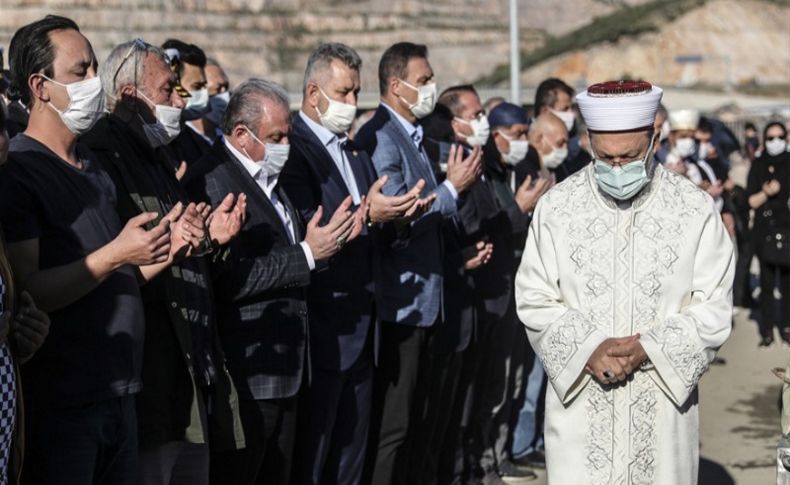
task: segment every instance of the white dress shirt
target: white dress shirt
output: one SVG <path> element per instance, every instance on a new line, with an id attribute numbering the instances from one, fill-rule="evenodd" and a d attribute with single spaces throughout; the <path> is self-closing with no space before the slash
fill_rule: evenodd
<path id="1" fill-rule="evenodd" d="M 274 176 L 266 177 L 263 173 L 262 168 L 243 153 L 238 150 L 225 138 L 223 141 L 230 152 L 237 158 L 266 196 L 272 203 L 284 226 L 292 244 L 296 244 L 295 235 L 294 222 L 283 204 L 279 199 L 274 189 L 277 185 L 278 177 Z M 315 267 L 315 261 L 309 245 L 304 241 L 299 242 L 307 260 L 308 266 L 312 271 Z"/>
<path id="2" fill-rule="evenodd" d="M 430 162 L 427 158 L 422 149 L 421 144 L 423 136 L 423 129 L 421 125 L 415 125 L 410 122 L 385 103 L 380 103 L 385 107 L 404 128 L 414 143 L 420 153 L 424 157 L 424 162 L 430 164 Z M 446 179 L 443 183 L 448 189 L 454 200 L 458 199 L 458 193 L 456 189 L 449 180 Z"/>
<path id="3" fill-rule="evenodd" d="M 360 204 L 361 198 L 354 174 L 349 162 L 341 146 L 348 140 L 347 136 L 338 136 L 330 131 L 322 125 L 317 123 L 311 119 L 301 110 L 299 115 L 327 150 L 341 175 L 350 194 L 353 200 L 354 204 Z"/>

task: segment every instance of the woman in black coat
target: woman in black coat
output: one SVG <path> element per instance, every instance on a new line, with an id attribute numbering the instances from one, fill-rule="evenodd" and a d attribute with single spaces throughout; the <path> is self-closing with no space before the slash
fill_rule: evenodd
<path id="1" fill-rule="evenodd" d="M 787 149 L 787 131 L 780 122 L 772 122 L 765 127 L 763 140 L 764 146 L 762 153 L 753 163 L 749 173 L 747 189 L 749 205 L 755 212 L 754 224 L 752 234 L 755 252 L 760 262 L 760 304 L 761 316 L 760 320 L 761 346 L 769 346 L 773 341 L 773 328 L 778 326 L 782 340 L 790 344 L 790 251 L 790 186 L 790 153 Z M 778 279 L 781 296 L 777 301 L 774 292 Z"/>

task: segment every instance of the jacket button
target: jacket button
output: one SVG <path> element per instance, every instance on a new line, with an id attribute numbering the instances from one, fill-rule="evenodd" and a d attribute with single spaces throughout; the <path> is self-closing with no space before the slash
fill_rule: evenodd
<path id="1" fill-rule="evenodd" d="M 175 309 L 178 306 L 176 302 L 171 302 L 171 307 Z"/>

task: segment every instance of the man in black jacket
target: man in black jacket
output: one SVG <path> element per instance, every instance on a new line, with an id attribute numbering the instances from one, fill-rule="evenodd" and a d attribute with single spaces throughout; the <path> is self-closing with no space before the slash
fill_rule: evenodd
<path id="1" fill-rule="evenodd" d="M 190 204 L 178 182 L 164 146 L 153 146 L 144 133 L 158 123 L 153 105 L 162 105 L 177 111 L 184 104 L 174 89 L 175 79 L 161 50 L 138 39 L 116 46 L 99 71 L 108 100 L 109 115 L 105 116 L 82 139 L 95 153 L 114 182 L 117 195 L 116 209 L 123 222 L 143 212 L 155 211 L 175 218 L 184 213 L 172 227 L 183 235 L 169 260 L 143 273 L 146 283 L 141 289 L 146 325 L 142 372 L 144 387 L 137 400 L 140 451 L 138 484 L 168 485 L 172 476 L 200 485 L 208 483 L 209 441 L 213 449 L 239 448 L 244 445 L 235 390 L 231 384 L 217 336 L 215 307 L 208 266 L 204 260 L 193 255 L 211 245 L 221 246 L 238 233 L 244 210 L 243 195 L 234 207 L 233 196 L 217 206 L 208 225 L 204 222 L 211 209 L 203 205 Z"/>
<path id="2" fill-rule="evenodd" d="M 185 182 L 190 193 L 213 204 L 219 203 L 230 193 L 247 193 L 247 218 L 239 236 L 214 256 L 213 275 L 219 312 L 220 333 L 230 369 L 239 390 L 247 448 L 239 451 L 212 454 L 212 483 L 255 484 L 258 477 L 274 484 L 289 484 L 297 410 L 297 396 L 308 377 L 307 308 L 305 287 L 311 282 L 311 272 L 324 269 L 328 259 L 361 234 L 364 210 L 350 211 L 352 197 L 346 197 L 325 225 L 319 226 L 324 211 L 319 207 L 305 228 L 300 215 L 278 183 L 280 172 L 289 154 L 289 103 L 285 91 L 271 81 L 252 79 L 241 84 L 230 99 L 223 127 L 224 135 L 187 175 Z"/>

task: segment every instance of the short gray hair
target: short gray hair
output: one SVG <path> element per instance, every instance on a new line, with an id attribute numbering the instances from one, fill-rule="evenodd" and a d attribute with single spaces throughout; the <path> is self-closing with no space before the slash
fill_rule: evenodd
<path id="1" fill-rule="evenodd" d="M 126 85 L 131 84 L 138 88 L 144 88 L 143 82 L 144 64 L 147 54 L 151 53 L 160 58 L 168 65 L 168 59 L 164 51 L 160 48 L 147 43 L 138 38 L 116 46 L 111 52 L 105 62 L 99 66 L 98 73 L 106 98 L 107 110 L 112 111 L 119 100 L 118 89 Z"/>
<path id="2" fill-rule="evenodd" d="M 236 125 L 241 124 L 257 133 L 261 119 L 264 114 L 260 98 L 268 99 L 283 108 L 288 112 L 290 107 L 289 99 L 286 91 L 279 85 L 269 80 L 253 78 L 242 83 L 234 90 L 227 107 L 222 126 L 223 132 L 227 135 L 231 134 Z"/>
<path id="3" fill-rule="evenodd" d="M 352 69 L 358 71 L 361 69 L 362 61 L 359 55 L 353 48 L 341 43 L 323 43 L 313 51 L 308 59 L 303 82 L 303 95 L 306 95 L 308 82 L 316 82 L 319 76 L 325 75 L 330 66 L 333 59 L 339 60 Z"/>
<path id="4" fill-rule="evenodd" d="M 220 64 L 216 59 L 209 57 L 208 57 L 206 61 L 206 66 L 214 66 L 218 67 L 224 71 L 224 70 Z"/>

